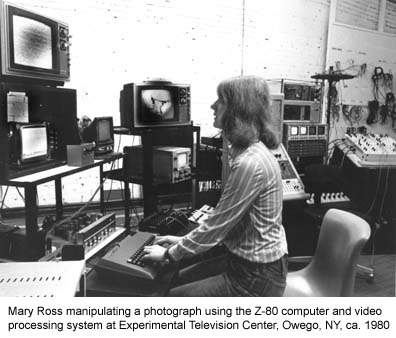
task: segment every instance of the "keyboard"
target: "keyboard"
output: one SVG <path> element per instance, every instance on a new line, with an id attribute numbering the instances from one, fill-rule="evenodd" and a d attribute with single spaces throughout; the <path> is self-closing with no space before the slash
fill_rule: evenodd
<path id="1" fill-rule="evenodd" d="M 145 246 L 152 245 L 155 239 L 155 235 L 147 232 L 138 232 L 133 235 L 129 235 L 119 242 L 116 246 L 97 261 L 94 268 L 100 273 L 104 273 L 108 274 L 117 273 L 121 275 L 136 277 L 150 280 L 154 280 L 159 274 L 161 272 L 159 266 L 148 265 L 142 262 L 141 259 L 143 255 L 143 249 Z"/>
<path id="2" fill-rule="evenodd" d="M 139 224 L 139 230 L 144 232 L 148 232 L 157 233 L 160 235 L 179 235 L 180 231 L 185 230 L 189 228 L 189 221 L 187 217 L 184 212 L 177 210 L 170 209 L 166 210 L 160 211 L 149 216 L 142 220 Z"/>

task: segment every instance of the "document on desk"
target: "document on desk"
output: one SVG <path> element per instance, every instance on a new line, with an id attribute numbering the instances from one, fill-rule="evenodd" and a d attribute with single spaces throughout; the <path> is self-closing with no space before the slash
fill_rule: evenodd
<path id="1" fill-rule="evenodd" d="M 85 270 L 85 261 L 80 261 L 26 262 L 20 262 L 4 263 L 0 264 L 0 297 L 74 297 L 79 288 L 80 280 Z"/>

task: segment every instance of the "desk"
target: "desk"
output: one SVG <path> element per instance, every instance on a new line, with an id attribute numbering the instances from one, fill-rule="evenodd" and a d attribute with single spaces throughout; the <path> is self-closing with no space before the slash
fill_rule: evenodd
<path id="1" fill-rule="evenodd" d="M 0 182 L 1 185 L 4 185 L 24 188 L 25 196 L 25 221 L 27 242 L 32 246 L 32 259 L 35 260 L 41 257 L 44 252 L 37 252 L 38 248 L 34 248 L 34 242 L 37 241 L 38 227 L 37 219 L 38 213 L 37 198 L 37 186 L 46 182 L 55 181 L 56 215 L 58 219 L 63 215 L 62 185 L 61 181 L 63 177 L 69 176 L 94 167 L 99 167 L 100 171 L 100 206 L 101 212 L 104 212 L 105 207 L 103 187 L 102 183 L 104 182 L 103 171 L 104 164 L 123 158 L 123 153 L 112 153 L 95 160 L 94 163 L 81 167 L 77 167 L 65 165 L 38 172 L 28 175 Z"/>

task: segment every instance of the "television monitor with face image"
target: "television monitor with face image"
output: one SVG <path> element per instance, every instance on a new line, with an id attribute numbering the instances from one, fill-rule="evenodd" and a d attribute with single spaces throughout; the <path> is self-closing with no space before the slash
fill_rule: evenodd
<path id="1" fill-rule="evenodd" d="M 190 99 L 190 85 L 184 84 L 177 84 L 165 81 L 147 81 L 149 82 L 125 84 L 120 94 L 120 102 L 121 126 L 132 129 L 190 125 L 191 124 Z"/>

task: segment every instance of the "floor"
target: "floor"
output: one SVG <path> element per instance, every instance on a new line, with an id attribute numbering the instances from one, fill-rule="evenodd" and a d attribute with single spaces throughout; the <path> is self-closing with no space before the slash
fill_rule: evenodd
<path id="1" fill-rule="evenodd" d="M 369 281 L 363 278 L 357 277 L 355 283 L 355 290 L 354 297 L 395 297 L 396 289 L 395 285 L 396 273 L 396 255 L 376 255 L 373 257 L 366 255 L 368 256 L 361 256 L 359 263 L 364 266 L 372 266 L 374 269 L 374 281 Z"/>

